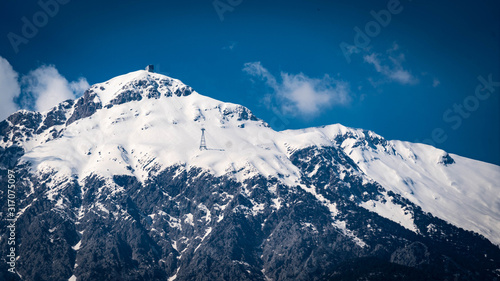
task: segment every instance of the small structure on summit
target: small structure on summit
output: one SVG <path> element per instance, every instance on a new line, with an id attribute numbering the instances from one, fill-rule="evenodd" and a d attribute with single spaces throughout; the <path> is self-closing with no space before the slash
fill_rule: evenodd
<path id="1" fill-rule="evenodd" d="M 146 71 L 154 73 L 154 65 L 149 65 L 146 67 Z"/>

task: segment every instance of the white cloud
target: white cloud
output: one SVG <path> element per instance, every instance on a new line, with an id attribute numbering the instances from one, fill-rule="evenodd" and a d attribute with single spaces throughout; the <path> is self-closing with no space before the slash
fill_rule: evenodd
<path id="1" fill-rule="evenodd" d="M 407 71 L 402 69 L 398 69 L 392 71 L 388 74 L 389 78 L 402 84 L 412 84 L 416 83 L 417 80 Z"/>
<path id="2" fill-rule="evenodd" d="M 434 78 L 433 80 L 433 84 L 432 85 L 434 88 L 440 85 L 440 81 L 438 79 Z"/>
<path id="3" fill-rule="evenodd" d="M 77 80 L 79 81 L 73 81 L 69 84 L 70 88 L 77 97 L 83 94 L 90 86 L 86 79 L 82 77 L 81 77 Z"/>
<path id="4" fill-rule="evenodd" d="M 21 98 L 22 108 L 30 109 L 34 109 L 38 111 L 45 111 L 50 109 L 66 99 L 74 99 L 82 94 L 85 90 L 89 88 L 89 85 L 85 78 L 80 78 L 76 81 L 68 82 L 57 70 L 54 66 L 42 66 L 34 70 L 23 76 L 20 84 L 18 74 L 6 59 L 0 57 L 0 120 L 4 119 L 17 110 L 21 108 L 15 101 L 22 92 Z"/>
<path id="5" fill-rule="evenodd" d="M 322 79 L 315 78 L 311 78 L 302 73 L 296 74 L 292 74 L 281 72 L 281 83 L 266 69 L 262 66 L 260 62 L 251 62 L 244 65 L 243 71 L 264 81 L 273 91 L 272 97 L 279 105 L 284 113 L 309 117 L 316 115 L 325 109 L 337 105 L 345 105 L 349 103 L 351 99 L 349 87 L 348 83 L 334 79 L 326 75 Z"/>
<path id="6" fill-rule="evenodd" d="M 23 92 L 26 92 L 29 97 L 27 100 L 27 106 L 33 108 L 38 111 L 44 111 L 49 110 L 61 102 L 68 99 L 74 99 L 82 94 L 89 86 L 89 85 L 85 78 L 81 78 L 77 81 L 69 82 L 60 74 L 54 66 L 42 66 L 30 72 L 22 78 Z"/>
<path id="7" fill-rule="evenodd" d="M 369 64 L 373 65 L 376 71 L 381 74 L 387 79 L 391 81 L 397 82 L 404 85 L 408 84 L 412 85 L 418 83 L 418 78 L 411 74 L 411 72 L 403 68 L 402 64 L 405 60 L 405 55 L 401 53 L 397 55 L 395 53 L 399 50 L 399 46 L 395 43 L 392 48 L 388 49 L 386 52 L 386 56 L 376 53 L 372 53 L 363 57 L 365 62 Z"/>
<path id="8" fill-rule="evenodd" d="M 15 103 L 14 99 L 18 97 L 20 93 L 20 88 L 18 80 L 18 73 L 14 71 L 12 67 L 8 61 L 2 57 L 0 57 L 0 120 L 4 120 L 6 118 L 11 114 L 19 109 L 19 106 Z"/>
<path id="9" fill-rule="evenodd" d="M 226 50 L 233 51 L 236 46 L 237 46 L 237 42 L 232 41 L 228 43 L 230 44 L 221 48 L 224 50 Z"/>
<path id="10" fill-rule="evenodd" d="M 276 90 L 278 86 L 277 82 L 274 76 L 265 68 L 261 65 L 261 62 L 251 62 L 249 63 L 245 63 L 244 66 L 243 71 L 253 76 L 260 78 L 265 81 L 267 85 Z"/>

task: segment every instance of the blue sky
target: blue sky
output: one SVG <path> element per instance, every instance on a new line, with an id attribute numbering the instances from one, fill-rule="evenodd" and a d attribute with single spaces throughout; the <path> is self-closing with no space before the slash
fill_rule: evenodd
<path id="1" fill-rule="evenodd" d="M 113 77 L 154 64 L 158 72 L 180 79 L 200 93 L 220 100 L 244 105 L 278 130 L 300 128 L 338 123 L 348 126 L 372 130 L 386 138 L 428 143 L 454 153 L 500 165 L 500 2 L 487 0 L 471 2 L 416 0 L 360 1 L 259 1 L 255 0 L 151 1 L 113 1 L 42 0 L 38 1 L 1 1 L 0 6 L 0 104 L 2 119 L 18 108 L 45 109 L 60 100 L 80 95 L 87 85 L 105 81 Z"/>

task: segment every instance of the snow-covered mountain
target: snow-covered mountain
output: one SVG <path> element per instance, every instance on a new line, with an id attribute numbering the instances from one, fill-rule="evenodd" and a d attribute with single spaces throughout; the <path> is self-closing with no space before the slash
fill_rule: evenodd
<path id="1" fill-rule="evenodd" d="M 370 131 L 345 127 L 339 124 L 300 130 L 275 131 L 244 106 L 218 101 L 199 94 L 181 81 L 147 71 L 137 71 L 91 86 L 80 99 L 65 101 L 47 112 L 19 111 L 0 123 L 0 163 L 2 182 L 7 182 L 7 169 L 13 169 L 18 176 L 18 272 L 23 280 L 158 280 L 348 280 L 349 268 L 365 267 L 367 275 L 408 278 L 484 280 L 500 277 L 500 167 L 451 154 L 427 145 L 388 140 Z M 202 127 L 205 131 L 207 149 L 200 149 Z M 2 225 L 1 242 L 10 235 Z M 3 215 L 9 213 L 4 205 Z"/>

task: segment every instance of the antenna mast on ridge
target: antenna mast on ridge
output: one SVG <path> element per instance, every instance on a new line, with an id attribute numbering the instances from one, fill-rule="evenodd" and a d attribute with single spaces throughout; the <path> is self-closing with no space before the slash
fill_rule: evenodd
<path id="1" fill-rule="evenodd" d="M 206 129 L 202 128 L 202 133 L 201 138 L 200 145 L 199 149 L 202 150 L 207 150 L 205 136 L 205 130 Z"/>

